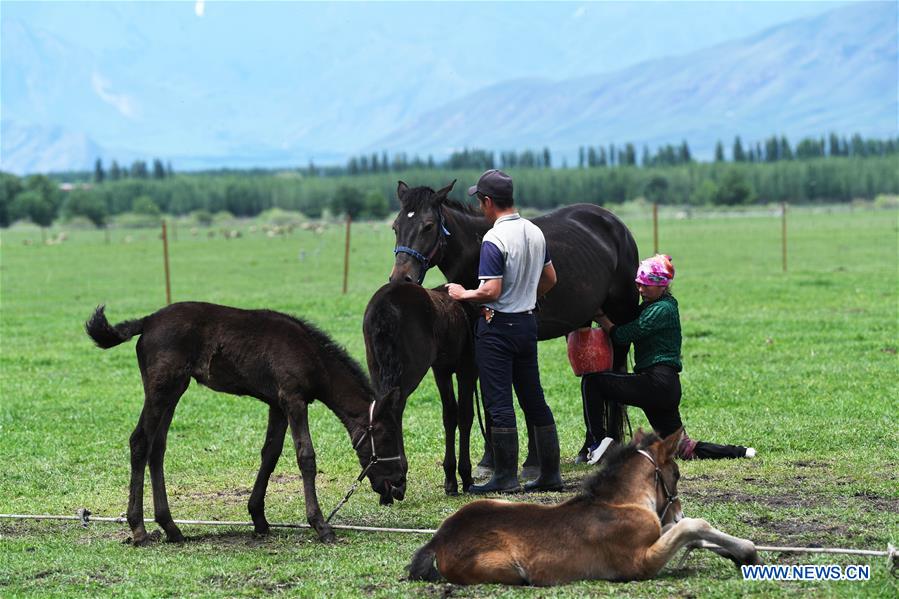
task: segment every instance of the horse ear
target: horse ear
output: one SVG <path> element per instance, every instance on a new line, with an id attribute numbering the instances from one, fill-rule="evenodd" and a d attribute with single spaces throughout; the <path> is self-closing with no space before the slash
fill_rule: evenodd
<path id="1" fill-rule="evenodd" d="M 641 426 L 633 435 L 632 441 L 635 446 L 639 446 L 642 443 L 646 436 Z"/>
<path id="2" fill-rule="evenodd" d="M 449 193 L 453 188 L 457 180 L 455 178 L 451 183 L 437 191 L 435 195 L 435 199 L 438 204 L 441 204 L 447 197 Z"/>
<path id="3" fill-rule="evenodd" d="M 684 428 L 681 427 L 662 440 L 659 452 L 660 462 L 667 462 L 676 455 L 680 442 L 684 434 Z"/>
<path id="4" fill-rule="evenodd" d="M 408 192 L 409 188 L 407 184 L 401 180 L 399 180 L 397 188 L 397 199 L 401 201 L 406 193 Z"/>

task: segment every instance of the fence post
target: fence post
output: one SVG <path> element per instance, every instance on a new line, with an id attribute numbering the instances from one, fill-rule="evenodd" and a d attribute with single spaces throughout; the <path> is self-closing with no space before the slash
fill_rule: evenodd
<path id="1" fill-rule="evenodd" d="M 350 235 L 352 218 L 349 212 L 347 212 L 346 219 L 345 253 L 343 284 L 343 294 L 347 294 L 348 282 L 349 257 L 350 249 Z"/>
<path id="2" fill-rule="evenodd" d="M 653 234 L 654 248 L 653 255 L 658 254 L 659 250 L 658 237 L 658 203 L 654 201 L 653 206 Z"/>
<path id="3" fill-rule="evenodd" d="M 171 299 L 170 274 L 169 264 L 167 231 L 166 220 L 162 219 L 162 237 L 163 245 L 164 265 L 165 277 L 166 299 L 166 305 L 171 305 Z"/>
<path id="4" fill-rule="evenodd" d="M 787 203 L 782 201 L 782 269 L 785 274 L 787 271 Z"/>

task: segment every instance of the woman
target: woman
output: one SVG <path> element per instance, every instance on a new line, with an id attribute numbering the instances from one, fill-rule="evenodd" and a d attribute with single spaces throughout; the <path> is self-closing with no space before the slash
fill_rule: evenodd
<path id="1" fill-rule="evenodd" d="M 596 463 L 613 440 L 610 434 L 620 441 L 621 431 L 607 430 L 607 422 L 617 420 L 608 416 L 616 412 L 618 403 L 642 408 L 653 428 L 663 439 L 682 426 L 679 410 L 681 388 L 678 373 L 682 370 L 681 357 L 681 331 L 677 301 L 671 293 L 670 285 L 675 273 L 670 256 L 657 255 L 640 263 L 635 282 L 643 301 L 640 314 L 636 320 L 617 326 L 601 312 L 595 319 L 617 344 L 634 344 L 635 352 L 634 374 L 603 372 L 585 375 L 582 386 L 592 434 L 597 443 L 588 456 L 589 463 Z M 709 459 L 755 457 L 755 449 L 741 446 L 719 445 L 690 439 L 685 432 L 677 454 L 683 459 Z"/>

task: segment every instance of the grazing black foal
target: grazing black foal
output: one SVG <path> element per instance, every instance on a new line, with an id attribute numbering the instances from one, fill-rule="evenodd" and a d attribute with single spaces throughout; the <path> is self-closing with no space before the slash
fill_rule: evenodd
<path id="1" fill-rule="evenodd" d="M 399 387 L 402 406 L 431 368 L 441 399 L 445 440 L 444 471 L 445 475 L 444 490 L 449 495 L 457 495 L 455 436 L 457 425 L 459 429 L 458 469 L 464 492 L 473 484 L 470 456 L 470 433 L 473 420 L 473 395 L 477 380 L 472 323 L 477 314 L 473 305 L 451 299 L 443 287 L 431 291 L 411 283 L 388 283 L 375 292 L 366 309 L 363 324 L 367 360 L 372 383 L 379 392 Z M 458 382 L 458 403 L 454 394 L 453 373 Z"/>
<path id="2" fill-rule="evenodd" d="M 380 495 L 382 505 L 405 496 L 407 462 L 403 453 L 399 392 L 395 389 L 377 397 L 359 366 L 326 335 L 309 324 L 291 316 L 267 310 L 245 310 L 199 302 L 176 303 L 143 318 L 110 325 L 100 305 L 86 324 L 86 331 L 98 346 L 106 350 L 140 334 L 136 349 L 145 393 L 143 410 L 131 438 L 131 480 L 127 516 L 135 546 L 148 543 L 143 514 L 144 471 L 149 461 L 156 521 L 172 542 L 185 540 L 170 514 L 163 471 L 167 435 L 177 403 L 192 379 L 216 391 L 254 397 L 269 405 L 268 429 L 262 451 L 261 466 L 247 505 L 257 533 L 265 533 L 270 528 L 264 514 L 264 499 L 269 478 L 281 454 L 288 423 L 291 430 L 303 482 L 307 520 L 325 543 L 335 539 L 332 529 L 322 516 L 315 489 L 316 461 L 308 425 L 307 405 L 317 398 L 336 414 L 346 429 L 374 490 Z"/>

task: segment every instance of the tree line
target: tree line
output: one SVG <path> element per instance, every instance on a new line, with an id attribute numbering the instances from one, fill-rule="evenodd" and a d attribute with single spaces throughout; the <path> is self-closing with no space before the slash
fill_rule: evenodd
<path id="1" fill-rule="evenodd" d="M 426 169 L 454 170 L 463 169 L 480 169 L 553 168 L 551 150 L 545 146 L 542 150 L 506 151 L 497 152 L 481 149 L 465 149 L 451 153 L 445 161 L 435 161 L 431 155 L 424 159 L 416 155 L 411 159 L 403 152 L 390 157 L 387 151 L 351 157 L 345 167 L 333 167 L 326 169 L 315 169 L 311 164 L 306 174 L 325 176 L 356 175 Z M 790 160 L 805 160 L 828 157 L 863 157 L 890 156 L 899 153 L 899 138 L 882 139 L 864 138 L 857 133 L 849 138 L 832 133 L 826 138 L 804 137 L 793 147 L 785 135 L 773 135 L 763 141 L 744 143 L 738 135 L 730 146 L 729 161 L 757 163 Z M 634 144 L 599 146 L 579 146 L 577 168 L 591 168 L 625 166 L 675 166 L 696 161 L 687 141 L 683 140 L 679 145 L 665 144 L 652 151 L 645 144 L 639 157 Z M 723 142 L 718 140 L 714 152 L 714 162 L 728 162 Z"/>
<path id="2" fill-rule="evenodd" d="M 640 198 L 661 204 L 730 206 L 785 201 L 797 204 L 815 202 L 846 202 L 855 199 L 873 199 L 879 194 L 899 194 L 899 158 L 896 140 L 865 140 L 857 136 L 847 139 L 834 136 L 828 141 L 806 139 L 794 148 L 773 137 L 762 145 L 761 161 L 756 147 L 750 153 L 738 140 L 732 145 L 738 159 L 698 162 L 689 157 L 687 145 L 662 147 L 644 164 L 633 163 L 627 146 L 615 149 L 614 165 L 610 164 L 612 149 L 605 148 L 606 167 L 599 166 L 602 148 L 594 148 L 597 168 L 589 168 L 590 151 L 585 148 L 585 167 L 564 169 L 532 167 L 528 161 L 507 168 L 514 179 L 517 205 L 545 210 L 579 201 L 611 206 Z M 411 185 L 428 185 L 436 189 L 455 179 L 459 181 L 451 196 L 467 202 L 462 191 L 486 169 L 506 163 L 490 163 L 491 153 L 468 149 L 438 166 L 412 161 L 401 170 L 324 173 L 303 168 L 286 171 L 222 171 L 175 175 L 168 166 L 164 177 L 128 177 L 94 176 L 68 190 L 61 190 L 58 182 L 42 174 L 22 178 L 0 172 L 0 227 L 24 218 L 46 227 L 57 218 L 83 217 L 102 227 L 110 216 L 131 212 L 147 216 L 228 213 L 240 217 L 250 217 L 272 208 L 301 212 L 311 218 L 320 218 L 326 211 L 362 218 L 384 218 L 398 207 L 394 192 L 399 178 Z M 738 147 L 744 150 L 743 160 L 739 159 Z"/>

